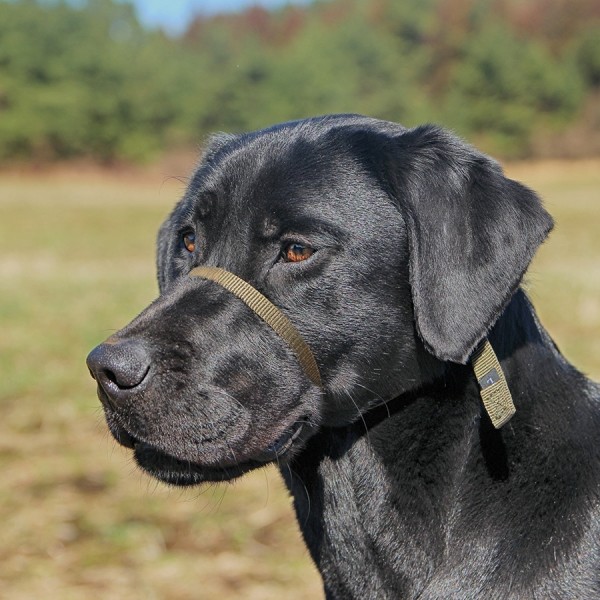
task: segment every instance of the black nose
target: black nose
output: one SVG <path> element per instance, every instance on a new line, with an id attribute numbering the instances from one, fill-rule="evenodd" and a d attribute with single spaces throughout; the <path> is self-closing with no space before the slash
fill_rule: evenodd
<path id="1" fill-rule="evenodd" d="M 151 359 L 145 344 L 141 340 L 131 339 L 133 340 L 109 341 L 99 345 L 88 355 L 86 362 L 92 376 L 98 383 L 112 400 L 119 400 L 124 393 L 141 385 L 147 377 L 150 369 Z"/>

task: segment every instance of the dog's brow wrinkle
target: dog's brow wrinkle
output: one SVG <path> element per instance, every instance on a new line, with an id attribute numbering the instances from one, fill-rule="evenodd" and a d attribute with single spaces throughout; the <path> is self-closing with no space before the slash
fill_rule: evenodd
<path id="1" fill-rule="evenodd" d="M 211 215 L 215 210 L 219 201 L 219 193 L 213 189 L 205 189 L 198 192 L 196 199 L 196 213 L 200 219 L 205 219 Z"/>
<path id="2" fill-rule="evenodd" d="M 267 216 L 263 221 L 262 226 L 262 230 L 264 237 L 269 238 L 275 236 L 279 230 L 280 225 L 274 216 Z"/>

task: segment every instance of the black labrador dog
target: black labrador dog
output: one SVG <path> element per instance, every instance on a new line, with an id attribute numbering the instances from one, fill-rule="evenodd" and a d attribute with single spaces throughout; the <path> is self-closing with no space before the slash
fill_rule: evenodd
<path id="1" fill-rule="evenodd" d="M 357 115 L 333 115 L 280 124 L 254 133 L 213 137 L 184 195 L 161 228 L 158 238 L 159 299 L 87 357 L 109 425 L 116 440 L 131 449 L 140 467 L 163 482 L 183 486 L 230 479 L 276 461 L 293 497 L 304 539 L 322 575 L 326 597 L 340 599 L 512 599 L 600 599 L 600 390 L 566 361 L 540 323 L 520 283 L 531 258 L 553 225 L 534 192 L 504 176 L 498 164 L 439 127 L 409 128 Z M 190 275 L 195 268 L 208 266 L 226 268 L 267 297 L 293 325 L 316 359 L 321 382 L 312 379 L 291 344 L 234 293 L 212 280 Z M 486 338 L 498 357 L 497 369 L 507 382 L 517 414 L 497 430 L 484 406 L 472 359 Z"/>

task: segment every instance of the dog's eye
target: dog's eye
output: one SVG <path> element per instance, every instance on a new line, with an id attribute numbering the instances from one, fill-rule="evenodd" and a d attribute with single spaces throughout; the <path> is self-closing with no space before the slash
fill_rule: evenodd
<path id="1" fill-rule="evenodd" d="M 282 257 L 285 262 L 300 262 L 306 260 L 312 256 L 315 251 L 311 248 L 298 243 L 291 243 L 284 247 L 282 253 Z"/>
<path id="2" fill-rule="evenodd" d="M 182 241 L 184 246 L 189 253 L 193 253 L 196 248 L 196 237 L 194 232 L 188 231 L 182 235 Z"/>

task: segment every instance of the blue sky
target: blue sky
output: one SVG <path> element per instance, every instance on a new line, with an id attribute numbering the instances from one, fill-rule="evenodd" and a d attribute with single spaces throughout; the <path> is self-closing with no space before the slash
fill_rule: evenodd
<path id="1" fill-rule="evenodd" d="M 288 4 L 306 4 L 308 0 L 261 0 L 140 0 L 127 0 L 136 6 L 138 15 L 142 23 L 151 26 L 160 26 L 172 33 L 177 33 L 183 30 L 190 17 L 196 14 L 212 14 L 219 12 L 239 10 L 254 5 L 260 5 L 268 8 L 279 7 Z"/>

